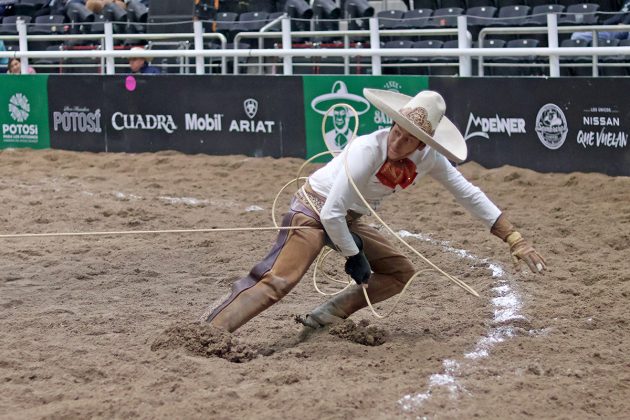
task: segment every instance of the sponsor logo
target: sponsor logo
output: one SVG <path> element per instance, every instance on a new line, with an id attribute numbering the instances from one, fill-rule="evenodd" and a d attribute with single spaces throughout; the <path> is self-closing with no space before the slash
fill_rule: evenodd
<path id="1" fill-rule="evenodd" d="M 29 124 L 25 123 L 29 117 L 31 109 L 29 101 L 26 95 L 18 92 L 13 95 L 9 98 L 8 105 L 9 114 L 15 123 L 9 124 L 2 124 L 2 141 L 6 142 L 29 143 L 37 143 L 38 139 L 38 126 L 35 124 Z"/>
<path id="2" fill-rule="evenodd" d="M 257 113 L 258 109 L 258 101 L 252 98 L 249 98 L 244 101 L 243 105 L 246 115 L 251 119 L 253 119 Z"/>
<path id="3" fill-rule="evenodd" d="M 259 108 L 258 105 L 258 101 L 252 98 L 248 98 L 243 103 L 243 108 L 246 114 L 249 119 L 231 120 L 228 130 L 229 132 L 254 133 L 265 133 L 269 134 L 273 133 L 276 122 L 268 120 L 254 120 Z"/>
<path id="4" fill-rule="evenodd" d="M 222 131 L 222 120 L 224 116 L 223 114 L 217 114 L 211 115 L 207 114 L 199 115 L 195 113 L 185 113 L 185 129 L 188 131 Z"/>
<path id="5" fill-rule="evenodd" d="M 568 126 L 566 118 L 561 108 L 554 104 L 549 103 L 541 107 L 537 115 L 536 120 L 535 130 L 539 139 L 543 144 L 546 147 L 552 150 L 555 150 L 561 147 L 565 141 L 568 131 Z"/>
<path id="6" fill-rule="evenodd" d="M 489 139 L 491 134 L 506 134 L 511 137 L 514 134 L 526 134 L 525 121 L 523 118 L 504 118 L 497 115 L 493 117 L 477 117 L 472 113 L 470 113 L 464 138 L 466 140 L 477 136 Z"/>
<path id="7" fill-rule="evenodd" d="M 387 90 L 393 91 L 399 93 L 402 89 L 402 85 L 396 81 L 391 81 L 386 82 L 383 87 L 386 91 Z"/>
<path id="8" fill-rule="evenodd" d="M 588 109 L 584 110 L 584 114 L 588 114 L 582 116 L 582 127 L 578 132 L 576 140 L 578 144 L 585 148 L 596 147 L 622 148 L 627 146 L 628 142 L 628 133 L 621 128 L 621 121 L 618 110 L 608 107 L 593 107 Z"/>
<path id="9" fill-rule="evenodd" d="M 323 116 L 327 132 L 324 133 L 324 141 L 329 151 L 340 151 L 352 138 L 353 131 L 350 127 L 351 122 L 358 124 L 354 114 L 361 116 L 370 109 L 370 103 L 362 96 L 349 92 L 346 83 L 341 80 L 336 80 L 333 85 L 330 92 L 325 93 L 313 98 L 310 105 L 312 110 Z M 326 118 L 331 118 L 331 122 L 326 122 Z"/>
<path id="10" fill-rule="evenodd" d="M 389 116 L 377 108 L 375 108 L 373 121 L 375 125 L 377 125 L 378 129 L 382 129 L 392 125 L 393 121 Z M 402 86 L 398 82 L 394 81 L 389 81 L 384 84 L 383 89 L 398 93 L 402 90 Z"/>
<path id="11" fill-rule="evenodd" d="M 23 93 L 17 93 L 10 97 L 8 106 L 9 108 L 10 115 L 14 121 L 21 123 L 25 121 L 28 117 L 30 113 L 30 105 L 28 99 Z"/>
<path id="12" fill-rule="evenodd" d="M 148 114 L 125 114 L 120 112 L 116 112 L 112 116 L 111 120 L 113 128 L 118 131 L 126 129 L 141 130 L 163 131 L 171 135 L 177 128 L 171 115 L 164 115 L 160 114 L 156 115 Z"/>
<path id="13" fill-rule="evenodd" d="M 53 129 L 54 131 L 86 133 L 102 133 L 101 120 L 101 110 L 97 109 L 92 112 L 87 108 L 75 106 L 73 107 L 65 106 L 62 111 L 57 111 L 53 112 Z"/>

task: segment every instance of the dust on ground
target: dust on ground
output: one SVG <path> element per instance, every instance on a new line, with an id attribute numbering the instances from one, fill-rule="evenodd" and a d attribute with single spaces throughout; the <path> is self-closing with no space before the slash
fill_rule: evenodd
<path id="1" fill-rule="evenodd" d="M 542 277 L 512 267 L 507 246 L 466 213 L 438 183 L 426 178 L 384 203 L 379 214 L 395 229 L 417 234 L 406 239 L 426 257 L 479 292 L 480 299 L 466 293 L 438 275 L 427 273 L 412 284 L 391 316 L 377 321 L 366 308 L 351 316 L 351 322 L 366 319 L 387 338 L 381 345 L 364 345 L 323 331 L 308 333 L 292 319 L 326 301 L 310 283 L 310 273 L 284 299 L 243 326 L 230 337 L 192 323 L 268 252 L 275 238 L 273 232 L 251 232 L 4 239 L 0 243 L 0 418 L 181 418 L 196 419 L 269 418 L 331 419 L 454 418 L 625 418 L 630 410 L 630 323 L 627 312 L 630 295 L 630 178 L 580 173 L 547 175 L 512 167 L 487 170 L 472 162 L 461 166 L 463 174 L 487 193 L 546 258 L 550 270 Z M 99 154 L 44 150 L 5 150 L 0 153 L 0 229 L 1 233 L 107 231 L 269 226 L 274 193 L 298 172 L 303 160 L 194 155 L 188 156 L 173 152 L 149 154 Z M 389 310 L 392 300 L 375 305 L 379 314 Z M 280 209 L 290 200 L 287 193 L 280 198 Z"/>

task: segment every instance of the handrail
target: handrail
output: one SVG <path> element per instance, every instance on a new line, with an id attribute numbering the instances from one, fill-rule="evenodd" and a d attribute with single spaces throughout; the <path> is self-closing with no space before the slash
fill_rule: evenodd
<path id="1" fill-rule="evenodd" d="M 471 75 L 463 63 L 473 57 L 479 57 L 481 70 L 483 65 L 483 57 L 520 56 L 549 57 L 552 76 L 558 76 L 553 71 L 559 67 L 553 60 L 563 56 L 592 56 L 595 64 L 598 57 L 607 55 L 630 56 L 630 47 L 589 47 L 561 48 L 549 42 L 550 47 L 530 48 L 470 48 L 469 42 L 460 43 L 458 48 L 425 49 L 411 48 L 381 49 L 378 41 L 381 36 L 418 36 L 457 35 L 459 39 L 470 39 L 465 16 L 460 16 L 457 28 L 427 29 L 378 30 L 375 17 L 370 20 L 370 30 L 304 31 L 290 31 L 289 20 L 285 15 L 275 19 L 283 22 L 282 32 L 241 32 L 235 36 L 235 49 L 226 50 L 227 40 L 221 33 L 202 33 L 199 25 L 194 25 L 195 33 L 157 34 L 113 34 L 110 23 L 105 23 L 106 34 L 34 35 L 26 35 L 24 22 L 18 21 L 18 29 L 22 30 L 19 35 L 1 35 L 0 39 L 20 41 L 21 50 L 0 52 L 0 58 L 23 58 L 23 65 L 31 58 L 98 58 L 107 60 L 107 74 L 113 74 L 113 58 L 145 57 L 149 58 L 168 57 L 197 58 L 197 74 L 203 74 L 203 58 L 222 58 L 222 74 L 227 74 L 225 59 L 230 58 L 235 59 L 235 69 L 239 57 L 255 57 L 261 60 L 266 57 L 281 57 L 285 60 L 284 74 L 292 74 L 292 64 L 288 65 L 293 57 L 345 57 L 372 57 L 373 74 L 380 74 L 380 57 L 419 57 L 426 56 L 457 57 L 460 61 L 460 75 Z M 480 31 L 479 38 L 481 42 L 490 34 L 525 33 L 548 33 L 551 41 L 551 34 L 572 32 L 589 31 L 595 34 L 601 31 L 630 31 L 630 25 L 580 25 L 568 27 L 542 27 L 485 28 Z M 195 39 L 195 50 L 148 50 L 144 51 L 114 50 L 113 39 Z M 86 51 L 27 51 L 27 41 L 69 40 L 67 39 L 100 39 L 99 49 Z M 292 49 L 290 40 L 294 37 L 343 37 L 346 48 L 318 48 Z M 262 39 L 273 38 L 283 38 L 283 49 L 238 49 L 239 41 L 249 37 Z M 348 37 L 371 37 L 371 48 L 349 48 Z M 221 42 L 222 50 L 207 50 L 199 40 L 207 38 L 217 39 Z M 594 35 L 594 46 L 598 43 Z"/>
<path id="2" fill-rule="evenodd" d="M 599 50 L 597 33 L 602 32 L 630 32 L 630 25 L 578 25 L 574 26 L 555 26 L 556 33 L 592 32 L 593 45 L 585 48 L 596 48 Z M 484 45 L 484 41 L 488 35 L 504 34 L 509 35 L 535 34 L 548 33 L 549 28 L 545 26 L 540 26 L 536 27 L 487 27 L 480 30 L 478 38 L 480 45 Z M 598 76 L 598 62 L 597 57 L 605 54 L 593 54 L 591 49 L 585 54 L 576 54 L 579 55 L 587 55 L 592 56 L 592 60 L 593 76 Z M 483 56 L 478 56 L 478 73 L 480 77 L 484 75 L 484 67 Z M 627 55 L 622 53 L 612 55 Z M 614 48 L 624 48 L 622 47 L 611 47 Z M 536 56 L 542 54 L 532 54 Z M 565 54 L 569 56 L 574 54 Z M 502 48 L 499 50 L 506 50 Z"/>

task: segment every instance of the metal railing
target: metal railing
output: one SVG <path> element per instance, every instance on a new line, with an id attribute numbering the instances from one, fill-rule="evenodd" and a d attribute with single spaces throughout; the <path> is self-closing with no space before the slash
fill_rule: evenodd
<path id="1" fill-rule="evenodd" d="M 238 58 L 256 58 L 260 67 L 264 58 L 273 58 L 282 61 L 282 74 L 293 75 L 293 57 L 343 57 L 346 72 L 351 57 L 368 57 L 373 76 L 382 74 L 382 57 L 452 57 L 457 59 L 458 75 L 463 76 L 472 76 L 472 58 L 478 58 L 481 63 L 484 57 L 546 57 L 550 77 L 558 77 L 560 73 L 560 56 L 630 56 L 630 47 L 590 47 L 558 48 L 558 32 L 574 31 L 582 29 L 590 30 L 611 29 L 602 25 L 596 28 L 581 26 L 558 28 L 556 14 L 548 14 L 547 27 L 531 28 L 485 28 L 484 36 L 491 32 L 500 33 L 508 31 L 525 33 L 534 30 L 547 33 L 549 47 L 535 48 L 471 48 L 471 42 L 466 16 L 458 16 L 456 28 L 449 29 L 405 30 L 379 30 L 377 18 L 369 18 L 369 30 L 309 31 L 291 31 L 289 18 L 281 18 L 281 33 L 259 32 L 237 34 L 235 49 L 226 49 L 227 39 L 221 33 L 203 33 L 202 21 L 193 22 L 193 34 L 114 34 L 111 22 L 105 22 L 105 34 L 93 35 L 27 35 L 26 25 L 20 20 L 17 25 L 18 36 L 0 36 L 0 40 L 19 40 L 19 50 L 0 52 L 0 57 L 16 57 L 22 59 L 23 73 L 28 69 L 28 59 L 49 58 L 69 59 L 74 58 L 93 58 L 100 59 L 105 74 L 115 74 L 115 58 L 127 59 L 134 57 L 159 58 L 180 57 L 195 60 L 195 74 L 204 74 L 206 69 L 205 58 L 221 60 L 221 74 L 228 74 L 227 60 L 232 59 L 234 74 L 239 72 Z M 459 48 L 380 48 L 381 36 L 456 35 Z M 139 39 L 146 40 L 169 39 L 186 39 L 194 41 L 194 49 L 176 50 L 155 49 L 144 51 L 114 49 L 114 41 L 118 39 Z M 63 40 L 68 39 L 99 39 L 100 43 L 97 49 L 78 51 L 28 51 L 28 41 Z M 344 40 L 344 48 L 292 48 L 292 38 L 297 37 L 317 37 L 341 36 Z M 280 38 L 280 48 L 238 49 L 238 40 L 245 37 L 270 38 Z M 348 39 L 356 37 L 369 37 L 369 48 L 351 48 Z M 205 49 L 203 41 L 208 38 L 219 39 L 222 49 Z M 614 30 L 623 30 L 622 26 L 616 26 Z"/>
<path id="2" fill-rule="evenodd" d="M 630 25 L 601 25 L 557 26 L 554 29 L 555 35 L 549 32 L 549 27 L 487 27 L 480 30 L 478 39 L 480 45 L 484 45 L 488 36 L 499 35 L 505 35 L 509 36 L 514 35 L 543 34 L 547 33 L 549 45 L 553 43 L 558 47 L 558 34 L 563 33 L 588 32 L 592 37 L 592 43 L 588 54 L 578 54 L 591 57 L 591 64 L 585 63 L 557 63 L 557 67 L 581 67 L 592 66 L 592 76 L 597 77 L 599 74 L 599 66 L 615 67 L 616 66 L 630 66 L 630 63 L 600 63 L 598 59 L 599 55 L 594 52 L 592 48 L 600 48 L 598 44 L 600 32 L 630 32 Z M 507 64 L 501 63 L 485 63 L 483 55 L 478 58 L 478 72 L 479 76 L 484 76 L 484 67 L 501 67 L 519 65 L 514 63 Z M 537 66 L 550 67 L 551 63 L 537 62 L 519 64 L 522 66 Z M 620 51 L 620 53 L 612 55 L 629 55 Z M 623 47 L 611 47 L 614 48 L 625 48 Z"/>

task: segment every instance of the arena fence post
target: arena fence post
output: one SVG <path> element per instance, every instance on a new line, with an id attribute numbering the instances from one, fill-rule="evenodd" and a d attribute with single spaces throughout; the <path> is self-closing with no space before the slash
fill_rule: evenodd
<path id="1" fill-rule="evenodd" d="M 114 51 L 113 38 L 113 23 L 107 20 L 104 24 L 105 47 L 105 51 Z M 106 74 L 111 75 L 115 74 L 115 59 L 112 55 L 105 58 L 106 66 Z"/>
<path id="2" fill-rule="evenodd" d="M 343 39 L 344 49 L 347 50 L 350 46 L 350 38 L 347 32 L 349 28 L 348 22 L 347 20 L 343 20 L 339 22 L 339 30 L 344 32 Z M 343 56 L 344 64 L 344 75 L 348 75 L 350 73 L 349 68 L 349 56 L 345 55 Z"/>
<path id="3" fill-rule="evenodd" d="M 282 48 L 284 52 L 291 50 L 292 46 L 292 42 L 290 20 L 288 17 L 282 18 L 282 26 L 281 24 L 282 32 Z M 288 55 L 283 55 L 283 75 L 293 75 L 293 67 L 292 56 Z"/>
<path id="4" fill-rule="evenodd" d="M 203 30 L 202 21 L 198 20 L 193 21 L 194 41 L 194 46 L 196 52 L 202 53 L 204 48 L 203 45 Z M 196 67 L 196 75 L 204 75 L 204 57 L 201 53 L 195 57 Z"/>
<path id="5" fill-rule="evenodd" d="M 471 45 L 469 34 L 467 26 L 467 15 L 460 15 L 457 17 L 458 49 L 469 49 Z M 471 56 L 463 54 L 459 56 L 459 75 L 463 77 L 470 77 L 472 72 L 471 69 Z"/>
<path id="6" fill-rule="evenodd" d="M 20 52 L 27 52 L 28 50 L 27 35 L 26 24 L 23 19 L 18 18 L 16 22 L 17 32 L 18 30 L 19 44 L 19 48 Z M 23 56 L 21 59 L 21 74 L 28 74 L 28 69 L 29 65 L 27 56 Z"/>
<path id="7" fill-rule="evenodd" d="M 557 15 L 551 13 L 547 14 L 548 46 L 552 49 L 558 48 L 558 32 Z M 560 77 L 559 57 L 556 53 L 552 55 L 549 55 L 550 77 Z"/>
<path id="8" fill-rule="evenodd" d="M 370 49 L 376 52 L 372 56 L 372 75 L 378 76 L 382 75 L 381 61 L 380 48 L 380 35 L 378 25 L 378 19 L 374 17 L 369 18 L 370 42 Z"/>

